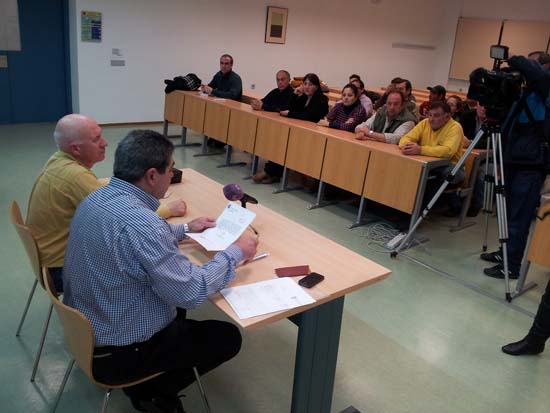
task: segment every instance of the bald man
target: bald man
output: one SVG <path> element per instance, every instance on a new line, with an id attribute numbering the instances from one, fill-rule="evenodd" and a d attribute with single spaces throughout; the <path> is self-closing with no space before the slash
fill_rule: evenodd
<path id="1" fill-rule="evenodd" d="M 89 194 L 103 185 L 91 170 L 96 163 L 104 160 L 107 143 L 102 134 L 102 130 L 95 120 L 83 115 L 71 114 L 59 119 L 54 132 L 54 139 L 58 149 L 49 159 L 35 182 L 29 201 L 27 216 L 27 223 L 37 242 L 41 265 L 48 268 L 58 291 L 63 291 L 62 271 L 66 246 L 68 241 L 70 222 L 79 203 Z M 185 215 L 186 205 L 183 200 L 177 200 L 161 206 L 157 212 L 164 217 Z"/>

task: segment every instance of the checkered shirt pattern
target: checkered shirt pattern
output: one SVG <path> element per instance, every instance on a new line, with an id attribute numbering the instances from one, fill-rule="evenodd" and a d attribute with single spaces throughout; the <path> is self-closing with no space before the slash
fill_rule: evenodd
<path id="1" fill-rule="evenodd" d="M 210 296 L 226 286 L 235 276 L 235 267 L 243 258 L 241 249 L 232 245 L 202 266 L 193 265 L 178 249 L 178 241 L 185 237 L 183 225 L 171 225 L 155 213 L 159 205 L 158 200 L 130 183 L 112 177 L 108 185 L 90 194 L 78 207 L 71 223 L 69 240 L 65 258 L 64 277 L 64 303 L 81 311 L 90 321 L 94 330 L 96 346 L 123 346 L 147 340 L 170 323 L 176 317 L 176 307 L 189 309 L 196 308 Z"/>

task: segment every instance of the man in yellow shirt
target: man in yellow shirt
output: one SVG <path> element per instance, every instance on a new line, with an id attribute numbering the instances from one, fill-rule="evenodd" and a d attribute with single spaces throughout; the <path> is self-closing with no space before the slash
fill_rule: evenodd
<path id="1" fill-rule="evenodd" d="M 451 118 L 449 105 L 445 102 L 441 101 L 437 101 L 431 103 L 427 118 L 421 121 L 409 132 L 400 139 L 399 146 L 403 155 L 418 155 L 445 158 L 449 159 L 452 163 L 452 165 L 436 168 L 432 170 L 432 174 L 436 176 L 436 179 L 430 181 L 426 188 L 424 200 L 429 201 L 451 171 L 454 166 L 459 160 L 462 154 L 462 142 L 464 134 L 461 125 Z M 465 178 L 464 170 L 460 169 L 455 175 L 450 183 L 453 185 L 460 184 Z"/>
<path id="2" fill-rule="evenodd" d="M 66 246 L 68 241 L 70 222 L 79 203 L 89 194 L 103 185 L 91 170 L 94 165 L 104 159 L 107 143 L 98 124 L 92 119 L 82 115 L 72 114 L 59 119 L 54 132 L 54 138 L 59 150 L 53 154 L 47 162 L 35 183 L 29 201 L 27 216 L 27 223 L 37 242 L 41 265 L 49 268 L 57 290 L 62 292 L 62 271 Z M 185 215 L 186 205 L 182 199 L 161 206 L 157 212 L 164 217 Z"/>

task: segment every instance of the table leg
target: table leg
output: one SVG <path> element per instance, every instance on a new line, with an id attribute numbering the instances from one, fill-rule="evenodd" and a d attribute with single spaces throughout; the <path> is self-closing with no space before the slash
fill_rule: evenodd
<path id="1" fill-rule="evenodd" d="M 307 207 L 308 210 L 312 210 L 315 209 L 320 208 L 338 203 L 337 201 L 328 201 L 324 200 L 325 187 L 325 183 L 321 180 L 320 180 L 315 204 L 312 204 Z"/>
<path id="2" fill-rule="evenodd" d="M 421 176 L 417 193 L 410 221 L 409 232 L 411 231 L 419 216 L 422 209 L 422 204 L 429 173 L 425 164 L 422 169 Z"/>
<path id="3" fill-rule="evenodd" d="M 216 155 L 223 154 L 226 152 L 224 151 L 218 151 L 214 150 L 211 152 L 208 151 L 208 145 L 207 147 L 209 137 L 205 135 L 203 137 L 203 141 L 201 145 L 201 152 L 193 155 L 194 157 L 211 156 Z"/>
<path id="4" fill-rule="evenodd" d="M 201 146 L 201 143 L 196 142 L 194 143 L 187 143 L 187 128 L 184 126 L 182 126 L 181 135 L 180 134 L 181 139 L 180 143 L 173 146 L 176 147 L 182 147 L 197 146 Z"/>
<path id="5" fill-rule="evenodd" d="M 344 296 L 291 317 L 289 319 L 299 327 L 295 365 L 291 413 L 329 413 L 331 408 L 342 317 L 344 300 Z"/>
<path id="6" fill-rule="evenodd" d="M 365 209 L 366 199 L 365 197 L 361 195 L 360 204 L 358 210 L 357 216 L 355 222 L 348 226 L 349 230 L 366 224 L 367 222 L 363 220 L 364 211 Z"/>
<path id="7" fill-rule="evenodd" d="M 290 187 L 288 185 L 288 181 L 289 171 L 290 171 L 285 165 L 284 167 L 283 174 L 281 180 L 279 189 L 273 191 L 273 194 L 277 194 L 302 189 L 302 186 Z"/>
<path id="8" fill-rule="evenodd" d="M 219 168 L 223 167 L 238 166 L 245 166 L 247 162 L 231 162 L 233 150 L 233 148 L 231 145 L 227 144 L 225 148 L 226 151 L 225 156 L 225 163 L 217 166 Z"/>

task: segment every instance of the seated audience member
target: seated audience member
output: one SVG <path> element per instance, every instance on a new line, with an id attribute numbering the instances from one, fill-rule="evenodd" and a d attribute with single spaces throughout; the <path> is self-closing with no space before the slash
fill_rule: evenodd
<path id="1" fill-rule="evenodd" d="M 292 96 L 293 90 L 290 84 L 290 75 L 288 71 L 284 70 L 279 70 L 276 75 L 277 88 L 271 90 L 262 100 L 255 100 L 251 102 L 251 105 L 254 110 L 262 110 L 272 112 L 279 112 L 288 109 L 289 103 Z"/>
<path id="2" fill-rule="evenodd" d="M 104 160 L 107 143 L 102 134 L 102 130 L 95 120 L 83 115 L 71 114 L 65 116 L 58 121 L 54 133 L 54 139 L 58 149 L 49 159 L 35 182 L 29 201 L 26 221 L 37 243 L 41 265 L 48 268 L 58 292 L 62 291 L 62 275 L 66 248 L 69 235 L 70 222 L 79 203 L 90 193 L 103 186 L 91 169 L 96 163 Z M 158 213 L 164 217 L 185 215 L 186 205 L 183 200 L 179 200 L 160 206 Z"/>
<path id="3" fill-rule="evenodd" d="M 290 74 L 285 70 L 279 70 L 276 75 L 277 87 L 270 92 L 260 101 L 256 100 L 251 103 L 251 106 L 256 110 L 262 110 L 274 112 L 279 112 L 282 110 L 287 110 L 289 106 L 290 100 L 293 94 L 293 90 L 290 84 Z M 283 166 L 269 160 L 264 166 L 264 170 L 253 175 L 252 179 L 256 183 L 271 184 L 279 181 L 284 169 Z"/>
<path id="4" fill-rule="evenodd" d="M 212 96 L 240 101 L 242 96 L 242 81 L 239 75 L 232 70 L 233 64 L 233 59 L 231 55 L 227 54 L 223 54 L 220 58 L 220 70 L 216 73 L 211 81 L 208 85 L 201 85 L 201 91 Z"/>
<path id="5" fill-rule="evenodd" d="M 431 104 L 427 119 L 423 120 L 404 136 L 400 139 L 399 146 L 403 155 L 419 155 L 450 159 L 452 165 L 435 168 L 432 172 L 437 178 L 430 181 L 426 188 L 425 201 L 429 201 L 443 182 L 461 156 L 462 152 L 462 145 L 463 133 L 461 125 L 450 117 L 450 106 L 446 102 L 436 101 Z M 456 174 L 450 183 L 454 185 L 459 184 L 465 179 L 464 169 L 460 169 Z"/>
<path id="6" fill-rule="evenodd" d="M 458 95 L 452 95 L 447 98 L 447 103 L 451 110 L 451 118 L 458 122 L 462 125 L 461 118 L 464 113 L 464 108 L 462 100 Z M 463 139 L 463 147 L 468 148 L 471 142 L 465 135 Z"/>
<path id="7" fill-rule="evenodd" d="M 317 75 L 313 73 L 309 73 L 304 76 L 303 84 L 296 88 L 290 101 L 288 110 L 279 111 L 282 116 L 314 122 L 317 122 L 327 115 L 328 111 L 328 98 L 321 92 L 320 81 Z"/>
<path id="8" fill-rule="evenodd" d="M 405 101 L 404 105 L 406 109 L 410 111 L 415 117 L 418 123 L 418 111 L 416 103 L 416 99 L 412 93 L 412 87 L 411 83 L 407 79 L 403 79 L 399 77 L 392 79 L 391 84 L 387 87 L 383 96 L 378 100 L 374 106 L 374 109 L 377 110 L 384 106 L 386 102 L 389 90 L 393 89 L 397 89 L 403 92 L 405 97 Z"/>
<path id="9" fill-rule="evenodd" d="M 464 111 L 460 120 L 464 133 L 463 146 L 468 147 L 486 121 L 486 108 L 477 103 L 475 110 Z M 485 162 L 482 162 L 479 166 L 478 172 L 474 186 L 473 194 L 470 205 L 467 212 L 468 217 L 476 217 L 483 206 L 484 188 Z M 460 214 L 461 204 L 455 198 L 451 198 L 451 207 L 446 216 L 456 216 Z M 486 149 L 487 145 L 487 138 L 489 137 L 486 133 L 478 142 L 475 147 L 477 149 Z M 491 163 L 488 168 L 493 168 Z"/>
<path id="10" fill-rule="evenodd" d="M 360 103 L 365 110 L 368 119 L 370 117 L 374 114 L 373 104 L 372 101 L 365 93 L 364 85 L 363 80 L 357 79 L 350 82 L 350 84 L 354 85 L 358 90 L 358 94 Z"/>
<path id="11" fill-rule="evenodd" d="M 460 122 L 460 118 L 463 113 L 463 105 L 462 100 L 459 96 L 455 95 L 452 95 L 447 98 L 447 103 L 449 106 L 451 110 L 451 118 L 458 122 Z"/>
<path id="12" fill-rule="evenodd" d="M 370 90 L 365 89 L 365 87 L 364 83 L 360 77 L 360 76 L 356 74 L 349 75 L 349 79 L 348 83 L 356 84 L 354 85 L 359 88 L 360 86 L 359 87 L 358 81 L 362 83 L 361 89 L 362 88 L 363 90 L 363 94 L 370 99 L 372 105 L 381 98 L 380 94 Z M 370 115 L 368 109 L 367 112 L 368 116 L 370 117 L 374 111 L 374 105 L 370 112 Z M 365 104 L 362 101 L 363 105 Z"/>
<path id="13" fill-rule="evenodd" d="M 394 144 L 398 144 L 400 139 L 415 126 L 416 117 L 407 110 L 404 105 L 405 94 L 399 90 L 393 88 L 388 91 L 386 103 L 383 107 L 378 110 L 376 114 L 363 123 L 357 126 L 355 130 L 356 134 L 356 139 L 363 140 L 372 140 Z"/>
<path id="14" fill-rule="evenodd" d="M 441 101 L 445 102 L 446 89 L 440 85 L 435 86 L 426 88 L 430 91 L 429 96 L 429 100 L 422 103 L 419 108 L 419 114 L 420 120 L 425 119 L 428 115 L 432 103 L 437 101 Z"/>
<path id="15" fill-rule="evenodd" d="M 194 381 L 193 366 L 202 375 L 235 356 L 240 351 L 241 337 L 238 328 L 227 322 L 213 320 L 197 321 L 185 318 L 185 310 L 196 308 L 234 279 L 238 263 L 254 258 L 258 240 L 245 235 L 202 266 L 193 264 L 178 248 L 178 244 L 185 236 L 185 232 L 200 232 L 215 225 L 214 219 L 202 217 L 183 225 L 170 224 L 154 213 L 172 178 L 173 144 L 158 132 L 145 130 L 130 131 L 119 144 L 115 153 L 114 176 L 107 185 L 94 192 L 80 203 L 72 220 L 65 264 L 64 303 L 83 313 L 89 320 L 94 331 L 94 355 L 92 367 L 94 376 L 99 381 L 113 384 L 132 381 L 159 372 L 164 374 L 123 390 L 137 410 L 155 412 L 184 412 L 177 393 Z"/>
<path id="16" fill-rule="evenodd" d="M 464 111 L 459 121 L 462 126 L 464 133 L 466 143 L 464 147 L 468 147 L 479 131 L 485 122 L 486 120 L 486 109 L 478 103 L 475 110 Z M 481 149 L 486 148 L 487 142 L 487 136 L 485 136 L 477 143 L 476 148 Z"/>
<path id="17" fill-rule="evenodd" d="M 367 119 L 367 114 L 358 97 L 359 89 L 352 84 L 347 84 L 342 90 L 342 100 L 336 104 L 326 117 L 317 123 L 322 126 L 327 126 L 331 128 L 349 131 L 353 131 L 356 126 Z"/>

